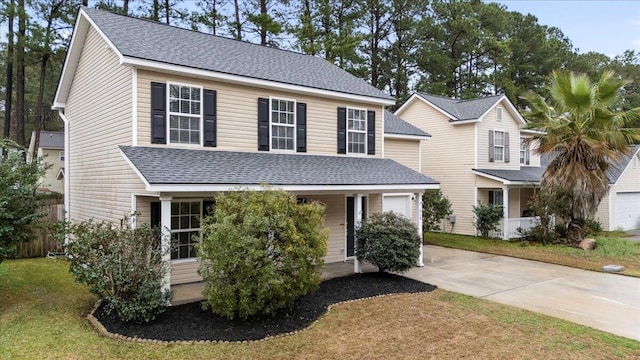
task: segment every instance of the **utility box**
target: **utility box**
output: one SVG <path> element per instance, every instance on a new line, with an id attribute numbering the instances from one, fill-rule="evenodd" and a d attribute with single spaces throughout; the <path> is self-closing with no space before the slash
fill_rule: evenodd
<path id="1" fill-rule="evenodd" d="M 456 222 L 456 216 L 454 215 L 449 215 L 449 222 L 453 224 Z"/>

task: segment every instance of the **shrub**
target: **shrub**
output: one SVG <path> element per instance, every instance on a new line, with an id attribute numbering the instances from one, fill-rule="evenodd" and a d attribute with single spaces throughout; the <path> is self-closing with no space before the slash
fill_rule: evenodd
<path id="1" fill-rule="evenodd" d="M 71 262 L 70 269 L 77 283 L 85 283 L 91 292 L 104 300 L 108 312 L 115 310 L 121 321 L 128 322 L 149 322 L 162 313 L 171 297 L 171 291 L 162 291 L 161 287 L 164 276 L 169 269 L 167 264 L 162 261 L 163 252 L 160 248 L 160 231 L 145 224 L 134 229 L 130 227 L 128 219 L 124 218 L 118 225 L 108 222 L 100 222 L 86 221 L 79 224 L 65 224 L 66 233 L 74 239 L 65 246 Z"/>
<path id="2" fill-rule="evenodd" d="M 356 231 L 355 235 L 357 240 L 356 247 L 356 255 L 359 261 L 367 261 L 378 267 L 380 271 L 405 272 L 416 265 L 419 257 L 421 242 L 416 226 L 408 219 L 398 214 L 391 212 L 387 212 L 380 214 L 375 214 L 364 221 Z"/>
<path id="3" fill-rule="evenodd" d="M 583 224 L 582 231 L 582 235 L 583 237 L 590 236 L 594 236 L 603 231 L 601 223 L 594 219 L 585 219 Z"/>
<path id="4" fill-rule="evenodd" d="M 426 190 L 423 194 L 423 227 L 424 231 L 441 231 L 440 225 L 441 221 L 447 216 L 452 214 L 451 204 L 447 198 L 443 196 L 440 189 L 434 189 L 430 190 Z"/>
<path id="5" fill-rule="evenodd" d="M 478 206 L 474 206 L 473 209 L 476 219 L 474 224 L 476 228 L 483 238 L 489 238 L 489 232 L 491 231 L 498 230 L 498 226 L 500 221 L 503 217 L 503 206 L 499 205 L 487 204 L 479 204 Z"/>
<path id="6" fill-rule="evenodd" d="M 298 204 L 295 197 L 285 192 L 266 189 L 262 191 L 235 191 L 217 195 L 213 216 L 204 217 L 202 229 L 203 240 L 197 248 L 201 261 L 199 271 L 205 282 L 205 308 L 210 308 L 212 312 L 225 317 L 246 319 L 251 316 L 275 314 L 278 310 L 292 306 L 297 298 L 317 289 L 320 283 L 323 260 L 327 250 L 328 229 L 323 227 L 325 206 L 319 203 Z"/>
<path id="7" fill-rule="evenodd" d="M 0 139 L 0 151 L 2 155 L 0 159 L 0 263 L 5 259 L 15 257 L 16 245 L 20 242 L 30 241 L 33 237 L 33 223 L 44 215 L 39 209 L 39 200 L 42 196 L 35 192 L 39 185 L 39 180 L 48 167 L 43 166 L 40 157 L 27 164 L 24 159 L 26 153 L 15 146 L 17 145 L 7 140 Z"/>

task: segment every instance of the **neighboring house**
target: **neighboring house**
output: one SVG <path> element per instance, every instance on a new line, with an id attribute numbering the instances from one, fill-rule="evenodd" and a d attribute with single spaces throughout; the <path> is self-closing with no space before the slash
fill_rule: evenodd
<path id="1" fill-rule="evenodd" d="M 30 161 L 35 156 L 44 158 L 44 164 L 51 165 L 40 180 L 41 188 L 58 193 L 64 193 L 65 159 L 64 132 L 59 132 L 41 131 L 37 152 L 35 148 L 35 130 L 31 136 L 28 155 Z"/>
<path id="2" fill-rule="evenodd" d="M 476 234 L 472 207 L 480 203 L 504 205 L 504 216 L 499 229 L 491 235 L 506 239 L 520 236 L 518 228 L 527 229 L 536 224 L 536 219 L 531 216 L 528 203 L 532 195 L 540 185 L 540 179 L 549 161 L 541 161 L 541 157 L 533 151 L 535 147 L 531 140 L 533 131 L 522 129 L 526 122 L 506 96 L 501 95 L 469 100 L 457 100 L 417 92 L 405 102 L 395 113 L 416 127 L 429 130 L 433 138 L 422 145 L 421 173 L 427 172 L 440 181 L 443 194 L 448 197 L 452 204 L 453 216 L 445 223 L 444 231 L 472 235 Z M 638 149 L 633 147 L 635 155 L 621 158 L 618 162 L 613 162 L 608 174 L 611 185 L 609 195 L 604 198 L 595 218 L 602 223 L 604 229 L 631 229 L 640 227 L 640 171 L 637 167 Z"/>
<path id="3" fill-rule="evenodd" d="M 420 195 L 426 189 L 439 188 L 436 181 L 384 156 L 383 117 L 384 106 L 394 104 L 393 98 L 320 58 L 228 39 L 81 7 L 53 105 L 65 123 L 67 138 L 66 208 L 69 219 L 75 222 L 88 219 L 116 221 L 131 211 L 140 212 L 135 221 L 161 224 L 179 244 L 171 256 L 170 285 L 198 281 L 193 235 L 199 235 L 199 219 L 207 209 L 215 193 L 243 188 L 260 190 L 263 183 L 295 193 L 303 201 L 320 201 L 326 205 L 325 224 L 330 230 L 326 262 L 340 262 L 354 258 L 354 228 L 359 220 L 384 209 L 383 194 L 413 194 L 416 208 L 420 209 Z M 421 227 L 421 216 L 414 216 L 415 223 Z"/>

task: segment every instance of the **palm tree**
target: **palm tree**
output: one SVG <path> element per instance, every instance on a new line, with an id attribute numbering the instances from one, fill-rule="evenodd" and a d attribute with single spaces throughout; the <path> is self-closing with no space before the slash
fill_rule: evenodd
<path id="1" fill-rule="evenodd" d="M 584 220 L 593 217 L 603 197 L 607 194 L 609 182 L 606 173 L 610 161 L 615 161 L 624 153 L 628 153 L 630 144 L 640 143 L 640 129 L 629 127 L 633 121 L 640 118 L 640 107 L 623 112 L 613 108 L 619 100 L 620 91 L 627 81 L 619 79 L 613 72 L 605 71 L 597 82 L 593 82 L 584 74 L 557 71 L 553 73 L 548 89 L 551 96 L 547 99 L 532 93 L 522 97 L 527 101 L 529 109 L 525 116 L 529 122 L 527 128 L 539 130 L 534 137 L 538 144 L 537 153 L 555 156 L 546 169 L 541 180 L 541 188 L 548 190 L 563 190 L 567 192 L 570 200 L 569 209 L 566 220 L 568 224 L 568 245 L 577 246 L 582 239 L 582 226 Z"/>

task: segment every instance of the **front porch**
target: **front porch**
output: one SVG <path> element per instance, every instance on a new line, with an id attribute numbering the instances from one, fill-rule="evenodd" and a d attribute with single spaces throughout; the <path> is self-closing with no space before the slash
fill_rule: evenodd
<path id="1" fill-rule="evenodd" d="M 204 286 L 204 282 L 196 282 L 174 285 L 170 288 L 175 292 L 171 303 L 173 305 L 177 305 L 204 300 L 202 293 Z M 354 273 L 354 264 L 352 260 L 350 261 L 328 263 L 324 265 L 322 275 L 323 280 L 350 275 Z M 361 272 L 374 272 L 378 271 L 377 267 L 370 264 L 363 264 L 361 267 Z"/>
<path id="2" fill-rule="evenodd" d="M 505 240 L 522 237 L 521 231 L 525 231 L 539 224 L 540 218 L 532 215 L 528 203 L 537 190 L 533 187 L 517 186 L 503 186 L 500 188 L 481 188 L 477 189 L 477 193 L 478 203 L 498 205 L 503 206 L 503 217 L 500 221 L 498 229 L 489 233 L 490 237 L 503 239 Z"/>

